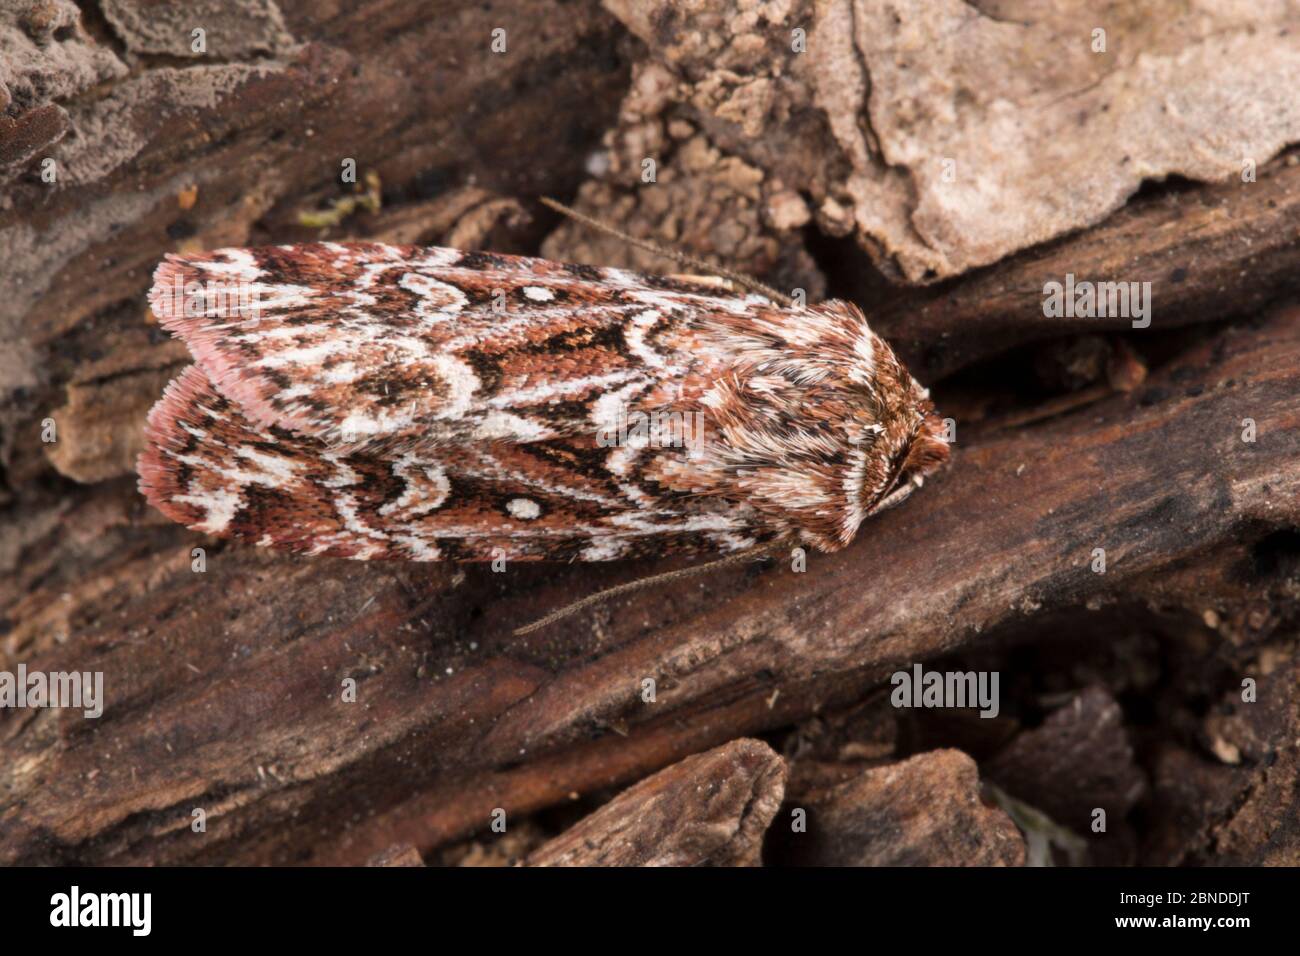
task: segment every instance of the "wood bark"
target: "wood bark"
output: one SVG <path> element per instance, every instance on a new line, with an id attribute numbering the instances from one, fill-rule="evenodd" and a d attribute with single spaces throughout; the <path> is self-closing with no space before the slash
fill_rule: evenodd
<path id="1" fill-rule="evenodd" d="M 206 574 L 191 571 L 189 548 L 158 520 L 125 515 L 100 499 L 94 540 L 75 542 L 53 530 L 41 550 L 57 567 L 60 549 L 99 552 L 95 576 L 32 586 L 31 615 L 5 638 L 8 652 L 50 671 L 91 655 L 114 680 L 114 707 L 96 722 L 44 710 L 7 715 L 5 857 L 11 862 L 64 856 L 91 861 L 362 861 L 396 842 L 427 848 L 484 827 L 494 807 L 526 813 L 579 791 L 625 782 L 695 750 L 784 724 L 869 688 L 895 668 L 966 645 L 1046 611 L 1122 600 L 1208 611 L 1244 641 L 1278 626 L 1250 606 L 1290 579 L 1265 576 L 1271 536 L 1297 524 L 1300 441 L 1300 310 L 1290 308 L 1247 328 L 1229 328 L 1153 375 L 1144 391 L 962 449 L 956 466 L 905 508 L 883 514 L 845 553 L 812 557 L 808 573 L 792 573 L 785 563 L 705 578 L 669 595 L 641 593 L 542 633 L 515 639 L 512 627 L 564 601 L 661 565 L 518 569 L 503 577 L 479 568 L 407 568 L 272 557 L 249 549 L 214 549 Z M 1235 547 L 1255 569 L 1246 588 L 1231 581 L 1233 566 L 1195 570 L 1196 556 Z M 187 820 L 196 805 L 207 806 L 207 834 L 192 834 Z M 339 687 L 346 676 L 359 681 L 358 704 L 341 703 Z M 1241 441 L 1241 421 L 1257 421 L 1259 441 Z M 1107 549 L 1106 573 L 1091 571 L 1095 548 Z M 656 703 L 642 703 L 642 681 L 657 681 Z"/>
<path id="2" fill-rule="evenodd" d="M 781 805 L 786 771 L 784 761 L 760 740 L 740 739 L 685 759 L 637 783 L 586 818 L 530 854 L 526 862 L 532 866 L 754 866 L 760 864 L 763 837 Z"/>
<path id="3" fill-rule="evenodd" d="M 374 564 L 277 555 L 191 534 L 143 506 L 132 472 L 143 415 L 187 357 L 147 316 L 142 296 L 163 253 L 180 248 L 351 236 L 528 252 L 576 241 L 534 202 L 540 192 L 571 199 L 602 148 L 632 151 L 644 101 L 647 47 L 599 4 L 529 0 L 512 10 L 509 57 L 465 56 L 463 37 L 489 36 L 499 14 L 479 4 L 366 3 L 342 9 L 241 0 L 207 3 L 219 56 L 191 56 L 186 26 L 132 0 L 74 5 L 50 0 L 0 22 L 4 38 L 60 64 L 41 85 L 17 57 L 0 74 L 0 669 L 103 672 L 108 706 L 97 720 L 74 711 L 0 708 L 0 864 L 414 864 L 443 862 L 622 863 L 1018 863 L 1057 830 L 1033 823 L 1037 811 L 1074 833 L 1088 863 L 1300 863 L 1300 697 L 1295 649 L 1300 578 L 1300 168 L 1293 151 L 1260 168 L 1258 182 L 1155 186 L 1097 225 L 926 288 L 887 283 L 852 242 L 813 235 L 773 139 L 736 158 L 737 129 L 663 105 L 664 135 L 681 135 L 677 168 L 711 171 L 673 186 L 682 202 L 624 208 L 619 187 L 582 188 L 647 232 L 684 208 L 687 244 L 854 297 L 958 422 L 953 465 L 900 507 L 871 520 L 847 550 L 732 568 L 622 597 L 522 639 L 513 629 L 599 589 L 685 565 L 678 561 L 507 568 Z M 1002 671 L 1006 704 L 997 720 L 882 707 L 892 673 L 916 665 Z M 1062 320 L 1043 315 L 1043 284 L 1071 273 L 1094 280 L 1151 278 L 1155 311 L 1149 331 L 1120 320 Z M 894 779 L 921 781 L 956 809 L 946 819 L 921 813 Z M 822 806 L 817 842 L 790 840 L 789 811 Z M 743 192 L 760 179 L 784 205 L 780 223 Z M 1099 805 L 1114 823 L 1104 839 L 1079 820 Z M 702 221 L 722 209 L 744 219 L 730 233 Z M 964 857 L 953 834 L 971 827 L 985 838 Z M 513 827 L 508 847 L 491 842 L 498 810 Z M 337 183 L 346 156 L 362 171 L 356 187 Z M 64 171 L 56 185 L 39 180 L 46 155 Z M 1033 377 L 1043 356 L 1065 375 Z M 58 442 L 40 441 L 45 420 L 58 423 Z"/>

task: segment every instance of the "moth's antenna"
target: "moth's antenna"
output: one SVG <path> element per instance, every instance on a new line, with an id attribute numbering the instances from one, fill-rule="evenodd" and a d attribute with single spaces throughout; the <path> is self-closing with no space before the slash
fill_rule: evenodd
<path id="1" fill-rule="evenodd" d="M 570 208 L 548 197 L 538 197 L 541 203 L 555 211 L 559 212 L 592 229 L 620 239 L 634 246 L 677 262 L 708 274 L 723 277 L 750 291 L 758 293 L 786 307 L 793 307 L 793 299 L 750 277 L 681 251 L 667 248 L 647 240 L 637 238 Z"/>
<path id="2" fill-rule="evenodd" d="M 522 636 L 543 628 L 573 615 L 584 609 L 619 595 L 634 592 L 649 587 L 693 576 L 700 573 L 737 563 L 749 558 L 758 558 L 782 545 L 777 542 L 757 546 L 704 564 L 648 576 L 603 590 L 571 603 L 540 619 L 513 631 L 515 636 Z"/>

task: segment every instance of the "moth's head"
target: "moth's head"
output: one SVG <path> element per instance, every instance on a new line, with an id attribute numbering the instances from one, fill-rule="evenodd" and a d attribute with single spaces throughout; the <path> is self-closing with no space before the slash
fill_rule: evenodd
<path id="1" fill-rule="evenodd" d="M 924 388 L 908 373 L 885 341 L 873 333 L 861 311 L 849 301 L 829 300 L 800 310 L 774 310 L 719 321 L 725 351 L 736 356 L 738 373 L 713 383 L 705 403 L 718 428 L 726 466 L 747 495 L 776 504 L 806 542 L 828 552 L 848 545 L 866 516 L 900 501 L 946 462 L 949 452 L 943 423 Z"/>
<path id="2" fill-rule="evenodd" d="M 926 398 L 924 402 L 925 407 L 920 424 L 913 436 L 899 473 L 900 483 L 907 481 L 919 486 L 925 477 L 938 471 L 946 465 L 950 456 L 947 425 Z"/>
<path id="3" fill-rule="evenodd" d="M 949 461 L 948 429 L 930 399 L 929 394 L 904 367 L 888 344 L 871 330 L 855 305 L 836 301 L 821 306 L 846 320 L 844 328 L 854 329 L 852 347 L 843 351 L 852 368 L 849 377 L 862 399 L 855 415 L 855 427 L 874 433 L 863 449 L 867 451 L 859 502 L 861 514 L 868 515 L 898 503 L 923 484 L 925 478 L 942 468 Z"/>
<path id="4" fill-rule="evenodd" d="M 897 505 L 925 482 L 925 478 L 943 468 L 949 460 L 948 428 L 930 400 L 928 390 L 924 389 L 900 366 L 900 390 L 882 401 L 885 422 L 880 451 L 886 463 L 883 489 L 872 495 L 873 501 L 865 502 L 869 514 Z"/>

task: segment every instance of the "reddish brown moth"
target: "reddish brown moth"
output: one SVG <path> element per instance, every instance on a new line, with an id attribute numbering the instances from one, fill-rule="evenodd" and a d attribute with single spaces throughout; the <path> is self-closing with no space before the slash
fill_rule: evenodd
<path id="1" fill-rule="evenodd" d="M 834 552 L 849 543 L 866 517 L 902 499 L 949 457 L 941 423 L 924 391 L 852 304 L 836 301 L 796 308 L 705 283 L 513 256 L 367 243 L 316 243 L 169 256 L 157 269 L 149 303 L 162 325 L 185 341 L 196 362 L 173 382 L 148 416 L 146 449 L 139 462 L 140 490 L 164 514 L 195 530 L 289 551 L 363 559 L 448 560 L 603 560 L 679 553 L 728 553 L 780 541 Z"/>

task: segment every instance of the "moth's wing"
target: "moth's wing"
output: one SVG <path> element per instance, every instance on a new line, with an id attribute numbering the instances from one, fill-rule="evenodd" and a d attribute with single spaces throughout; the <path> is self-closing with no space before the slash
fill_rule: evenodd
<path id="1" fill-rule="evenodd" d="M 162 325 L 182 337 L 216 388 L 262 427 L 279 427 L 341 447 L 391 452 L 478 441 L 530 442 L 592 433 L 613 421 L 620 406 L 666 407 L 681 399 L 682 390 L 705 386 L 724 357 L 712 355 L 694 336 L 694 319 L 707 312 L 745 313 L 766 300 L 685 281 L 520 257 L 372 243 L 318 243 L 168 256 L 156 272 L 149 302 Z"/>
<path id="2" fill-rule="evenodd" d="M 165 515 L 196 530 L 290 551 L 366 559 L 447 560 L 598 560 L 676 553 L 718 553 L 750 547 L 774 536 L 752 509 L 613 479 L 603 464 L 609 451 L 588 439 L 563 439 L 527 444 L 499 443 L 449 448 L 444 458 L 410 452 L 389 457 L 340 452 L 276 426 L 260 427 L 218 392 L 200 368 L 193 365 L 171 384 L 148 418 L 146 449 L 139 462 L 141 492 Z"/>

